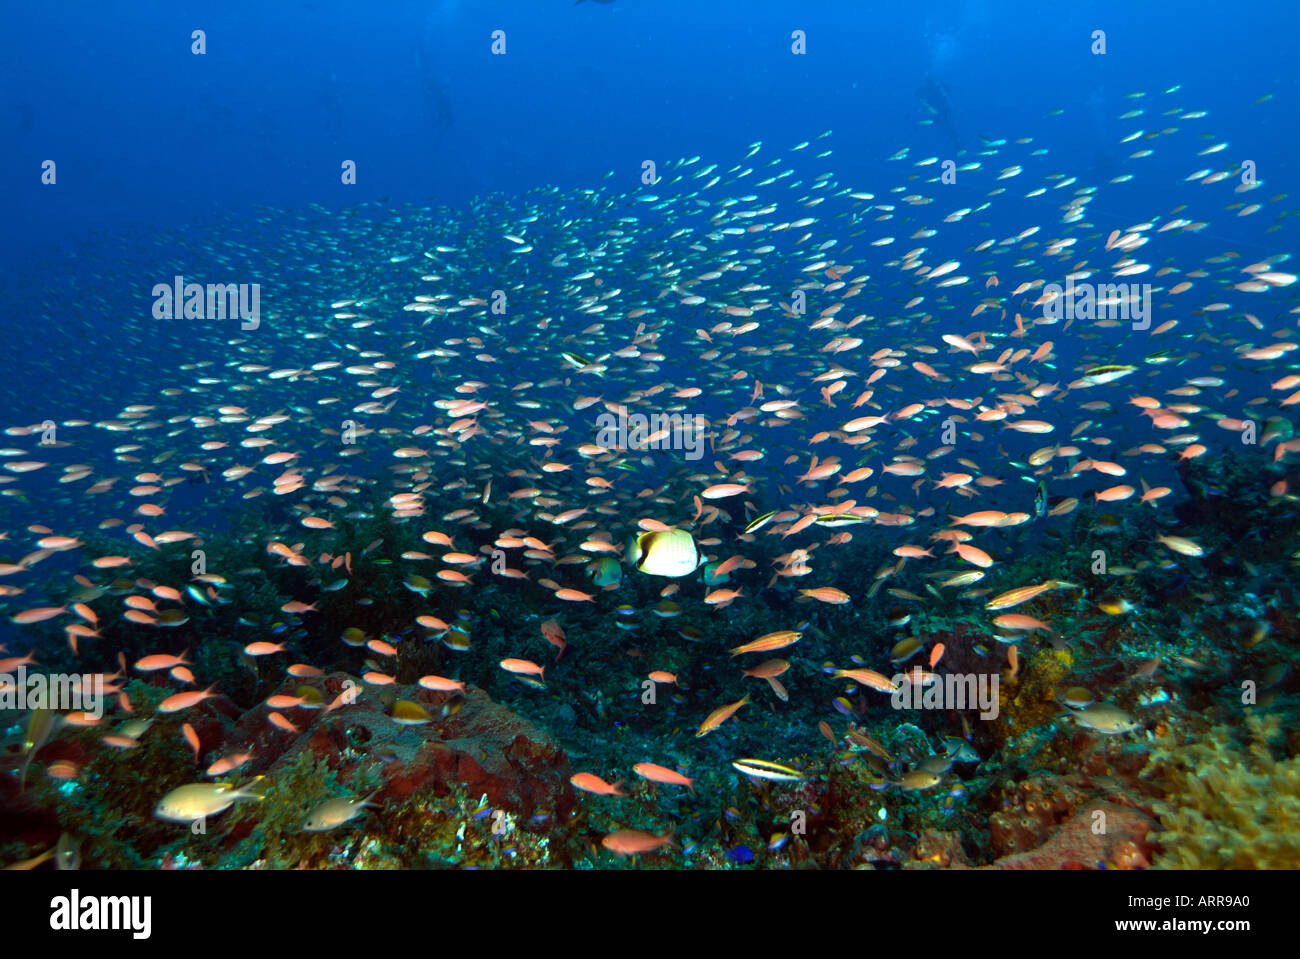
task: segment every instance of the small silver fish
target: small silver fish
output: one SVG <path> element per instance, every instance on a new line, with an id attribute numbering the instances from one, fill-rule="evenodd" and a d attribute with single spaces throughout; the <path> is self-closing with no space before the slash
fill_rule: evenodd
<path id="1" fill-rule="evenodd" d="M 1124 734 L 1137 728 L 1138 724 L 1134 717 L 1119 707 L 1109 703 L 1095 702 L 1073 714 L 1075 719 L 1080 725 L 1106 735 Z"/>
<path id="2" fill-rule="evenodd" d="M 941 775 L 927 769 L 918 767 L 905 774 L 896 784 L 901 789 L 909 791 L 920 791 L 931 788 L 941 781 Z"/>
<path id="3" fill-rule="evenodd" d="M 379 808 L 378 804 L 370 801 L 382 790 L 382 786 L 361 800 L 355 797 L 341 797 L 329 800 L 317 806 L 308 816 L 303 827 L 305 831 L 314 832 L 329 831 L 345 824 L 363 814 L 366 808 Z"/>

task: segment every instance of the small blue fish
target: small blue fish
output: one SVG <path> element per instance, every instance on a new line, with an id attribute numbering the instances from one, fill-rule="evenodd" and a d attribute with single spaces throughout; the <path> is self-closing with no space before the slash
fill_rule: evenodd
<path id="1" fill-rule="evenodd" d="M 741 845 L 728 850 L 727 855 L 731 860 L 741 865 L 746 865 L 752 863 L 754 859 L 754 854 L 746 845 Z"/>

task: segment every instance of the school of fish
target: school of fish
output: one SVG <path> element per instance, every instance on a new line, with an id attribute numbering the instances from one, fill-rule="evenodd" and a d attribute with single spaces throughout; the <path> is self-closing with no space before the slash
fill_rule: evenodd
<path id="1" fill-rule="evenodd" d="M 1033 604 L 1059 592 L 1083 600 L 1086 569 L 1058 581 L 1016 572 L 1041 528 L 1067 528 L 1075 511 L 1151 512 L 1159 528 L 1142 568 L 1172 562 L 1197 579 L 1217 546 L 1196 541 L 1172 517 L 1180 464 L 1253 446 L 1274 464 L 1258 491 L 1281 510 L 1296 508 L 1289 472 L 1300 455 L 1288 418 L 1299 399 L 1296 275 L 1288 270 L 1296 210 L 1261 180 L 1243 181 L 1234 153 L 1175 89 L 1134 95 L 1123 175 L 1098 184 L 1069 173 L 1032 139 L 990 140 L 960 156 L 949 186 L 941 157 L 890 156 L 891 182 L 855 183 L 836 173 L 830 132 L 788 149 L 755 142 L 738 163 L 666 162 L 652 184 L 485 198 L 462 210 L 275 211 L 237 243 L 174 252 L 174 273 L 196 280 L 261 280 L 265 309 L 256 330 L 231 320 L 128 320 L 119 347 L 123 369 L 148 358 L 150 381 L 127 377 L 107 390 L 78 387 L 66 368 L 44 419 L 6 425 L 0 459 L 0 596 L 6 621 L 0 673 L 58 665 L 105 673 L 115 701 L 100 725 L 103 747 L 125 754 L 152 721 L 174 724 L 210 777 L 157 798 L 157 817 L 179 824 L 260 796 L 239 774 L 249 755 L 204 755 L 185 714 L 224 691 L 195 664 L 204 644 L 225 643 L 269 682 L 351 669 L 367 697 L 397 683 L 457 695 L 470 683 L 511 682 L 527 697 L 573 697 L 599 677 L 626 674 L 628 716 L 651 687 L 673 698 L 672 738 L 638 764 L 574 772 L 579 793 L 618 798 L 632 776 L 695 796 L 701 765 L 779 784 L 804 780 L 800 748 L 762 730 L 789 702 L 802 700 L 836 722 L 836 696 L 889 698 L 904 661 L 922 684 L 944 667 L 945 649 L 924 639 L 926 607 L 957 610 L 986 624 L 993 669 L 1019 669 L 1018 643 L 1047 641 L 1055 627 Z M 1150 319 L 1052 318 L 1048 285 L 1151 283 Z M 279 696 L 266 702 L 267 721 L 290 738 L 348 704 Z M 1106 207 L 1116 193 L 1131 210 L 1143 178 L 1182 183 L 1183 202 L 1116 222 Z M 1103 735 L 1127 735 L 1138 723 L 1085 691 L 1062 712 Z M 708 676 L 616 651 L 652 635 L 709 660 Z M 382 804 L 356 795 L 314 809 L 302 828 L 319 832 L 382 813 Z M 276 621 L 245 615 L 235 635 L 204 631 L 273 581 L 283 601 Z M 601 844 L 621 857 L 677 845 L 667 831 L 611 830 Z M 533 610 L 489 629 L 457 619 L 476 592 L 497 608 Z M 138 716 L 122 684 L 142 675 L 169 688 L 154 715 Z M 404 675 L 403 643 L 442 643 L 439 674 Z M 260 563 L 229 569 L 204 548 L 225 538 L 257 551 Z M 888 775 L 900 790 L 928 790 L 948 767 L 939 762 Z M 1225 221 L 1254 224 L 1252 245 L 1214 242 Z M 400 608 L 371 595 L 380 573 L 404 586 Z M 833 732 L 831 742 L 885 752 L 866 731 Z M 410 701 L 392 710 L 394 722 L 428 723 L 428 710 Z M 672 619 L 683 612 L 716 627 L 678 634 Z M 769 628 L 734 631 L 747 609 L 763 612 Z M 41 738 L 95 722 L 69 713 Z M 134 572 L 145 559 L 175 572 L 163 579 Z M 363 543 L 359 529 L 391 531 Z M 111 408 L 102 396 L 135 393 Z"/>

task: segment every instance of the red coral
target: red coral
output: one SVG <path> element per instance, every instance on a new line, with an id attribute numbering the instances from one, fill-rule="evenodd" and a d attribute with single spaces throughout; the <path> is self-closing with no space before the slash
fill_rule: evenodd
<path id="1" fill-rule="evenodd" d="M 1157 826 L 1155 820 L 1139 810 L 1099 800 L 1087 804 L 1054 830 L 1050 838 L 1036 849 L 1006 856 L 996 861 L 991 868 L 1006 869 L 1114 868 L 1142 868 L 1149 861 L 1152 850 L 1145 840 L 1146 834 Z M 1094 814 L 1104 813 L 1104 820 Z"/>

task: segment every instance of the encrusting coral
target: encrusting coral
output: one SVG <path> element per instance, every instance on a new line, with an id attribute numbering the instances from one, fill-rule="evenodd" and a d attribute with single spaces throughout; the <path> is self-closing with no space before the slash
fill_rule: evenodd
<path id="1" fill-rule="evenodd" d="M 1282 728 L 1278 716 L 1247 717 L 1250 744 L 1242 748 L 1233 726 L 1216 726 L 1196 742 L 1162 744 L 1154 750 L 1143 777 L 1162 782 L 1166 798 L 1153 804 L 1164 829 L 1150 837 L 1164 848 L 1153 864 L 1158 868 L 1222 869 L 1263 869 L 1300 868 L 1300 757 L 1276 758 L 1269 742 L 1279 737 Z"/>

